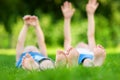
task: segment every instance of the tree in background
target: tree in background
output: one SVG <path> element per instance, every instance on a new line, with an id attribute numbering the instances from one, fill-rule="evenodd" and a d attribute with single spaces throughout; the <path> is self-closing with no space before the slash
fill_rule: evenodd
<path id="1" fill-rule="evenodd" d="M 62 14 L 60 10 L 60 8 L 61 4 L 66 0 L 33 0 L 35 1 L 31 0 L 0 0 L 0 23 L 4 25 L 4 28 L 7 33 L 4 32 L 3 34 L 1 31 L 1 35 L 4 35 L 4 33 L 8 35 L 6 39 L 8 39 L 8 46 L 7 44 L 5 48 L 10 48 L 14 39 L 12 39 L 14 31 L 13 32 L 14 24 L 18 22 L 17 21 L 20 16 L 21 19 L 24 15 L 28 14 L 35 15 L 39 16 L 42 21 L 44 24 L 40 23 L 43 25 L 43 29 L 45 33 L 46 41 L 48 45 L 53 45 L 53 43 L 54 41 L 56 45 L 62 45 L 63 43 L 62 28 L 63 24 L 62 19 Z M 105 46 L 115 46 L 119 45 L 120 40 L 120 36 L 119 32 L 120 28 L 120 7 L 119 2 L 120 4 L 120 0 L 98 0 L 100 4 L 100 5 L 96 13 L 96 17 L 95 15 L 97 29 L 96 29 L 96 37 L 97 41 Z M 87 0 L 68 0 L 73 3 L 73 5 L 76 9 L 75 15 L 73 16 L 72 23 L 72 31 L 73 29 L 72 35 L 76 35 L 77 36 L 73 38 L 77 38 L 79 36 L 81 37 L 72 43 L 74 44 L 82 38 L 86 37 L 86 35 L 85 33 L 87 24 L 86 14 L 85 10 L 85 6 L 87 2 Z M 80 26 L 82 30 L 83 31 L 79 32 L 78 28 L 76 27 Z M 56 35 L 56 30 L 59 30 L 60 32 L 59 31 Z M 55 36 L 55 38 L 50 37 L 51 35 Z M 0 45 L 1 48 L 5 46 Z M 85 38 L 84 41 L 87 41 L 87 39 Z M 49 24 L 48 24 L 46 20 L 48 20 Z M 98 32 L 100 32 L 101 30 L 101 33 L 97 33 Z M 4 39 L 1 40 L 4 41 Z M 77 33 L 78 31 L 79 33 Z M 45 19 L 46 18 L 48 19 Z"/>

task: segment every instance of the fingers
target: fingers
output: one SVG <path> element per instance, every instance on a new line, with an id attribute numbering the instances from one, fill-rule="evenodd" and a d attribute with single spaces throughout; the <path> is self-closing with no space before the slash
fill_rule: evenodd
<path id="1" fill-rule="evenodd" d="M 72 9 L 72 5 L 71 2 L 65 1 L 63 5 L 61 7 L 62 10 L 66 8 L 71 9 Z"/>
<path id="2" fill-rule="evenodd" d="M 88 1 L 88 5 L 89 4 L 93 2 L 90 0 Z"/>
<path id="3" fill-rule="evenodd" d="M 66 8 L 68 8 L 68 1 L 65 1 L 63 5 L 61 7 L 62 11 Z"/>
<path id="4" fill-rule="evenodd" d="M 64 6 L 61 6 L 61 10 L 63 11 L 64 10 Z"/>
<path id="5" fill-rule="evenodd" d="M 99 3 L 98 2 L 94 5 L 96 5 L 96 9 L 99 5 Z"/>
<path id="6" fill-rule="evenodd" d="M 33 15 L 32 17 L 31 15 L 31 20 L 37 20 L 38 18 L 38 17 Z"/>
<path id="7" fill-rule="evenodd" d="M 64 7 L 69 8 L 70 3 L 67 1 L 64 2 Z"/>
<path id="8" fill-rule="evenodd" d="M 88 4 L 86 6 L 86 11 L 89 13 L 94 13 L 98 7 L 99 6 L 99 2 L 98 4 L 97 0 L 89 0 Z"/>
<path id="9" fill-rule="evenodd" d="M 38 17 L 34 16 L 31 16 L 30 21 L 31 21 L 31 25 L 35 26 L 36 24 L 36 23 L 40 22 L 38 21 Z"/>
<path id="10" fill-rule="evenodd" d="M 68 6 L 71 10 L 72 9 L 72 5 L 71 2 L 68 2 Z"/>
<path id="11" fill-rule="evenodd" d="M 25 20 L 36 19 L 38 19 L 37 16 L 33 15 L 34 16 L 28 15 L 27 15 L 22 18 Z"/>
<path id="12" fill-rule="evenodd" d="M 28 15 L 27 15 L 23 17 L 24 22 L 27 26 L 32 25 L 30 26 L 35 26 L 39 25 L 39 22 L 38 17 L 33 15 L 34 16 Z"/>
<path id="13" fill-rule="evenodd" d="M 89 0 L 88 4 L 97 5 L 98 6 L 97 0 Z"/>
<path id="14" fill-rule="evenodd" d="M 89 3 L 90 4 L 94 4 L 96 0 L 89 0 L 88 4 Z"/>
<path id="15" fill-rule="evenodd" d="M 27 15 L 22 18 L 25 20 L 29 20 L 31 16 L 32 15 Z"/>
<path id="16" fill-rule="evenodd" d="M 98 0 L 92 0 L 92 4 L 96 5 L 97 1 Z"/>
<path id="17" fill-rule="evenodd" d="M 97 0 L 89 0 L 88 3 L 92 4 L 96 4 Z"/>
<path id="18" fill-rule="evenodd" d="M 72 10 L 74 14 L 75 10 L 75 9 L 73 8 Z"/>

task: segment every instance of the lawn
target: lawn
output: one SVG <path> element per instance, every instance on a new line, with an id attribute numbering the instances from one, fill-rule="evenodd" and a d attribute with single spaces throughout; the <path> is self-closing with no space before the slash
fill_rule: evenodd
<path id="1" fill-rule="evenodd" d="M 59 68 L 52 70 L 40 71 L 42 72 L 34 71 L 26 71 L 22 69 L 17 69 L 15 66 L 15 50 L 2 50 L 4 49 L 0 50 L 0 80 L 120 80 L 120 60 L 119 62 L 120 56 L 119 51 L 113 53 L 112 51 L 108 53 L 107 52 L 107 57 L 104 64 L 100 67 L 96 67 L 86 68 L 80 65 L 79 67 L 69 68 L 70 69 L 64 68 Z M 49 55 L 52 59 L 55 59 L 55 50 L 54 48 L 52 49 L 48 49 Z"/>

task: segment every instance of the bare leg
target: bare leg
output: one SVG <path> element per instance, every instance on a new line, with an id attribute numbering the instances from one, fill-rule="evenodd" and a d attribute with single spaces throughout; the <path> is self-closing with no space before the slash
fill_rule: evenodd
<path id="1" fill-rule="evenodd" d="M 65 51 L 58 50 L 56 55 L 56 59 L 55 63 L 56 67 L 61 67 L 61 66 L 65 67 L 67 64 L 67 58 L 64 52 Z"/>
<path id="2" fill-rule="evenodd" d="M 31 70 L 35 70 L 39 69 L 39 67 L 38 63 L 34 61 L 35 60 L 31 57 L 32 56 L 27 53 L 25 57 L 22 62 L 22 65 L 23 69 Z"/>
<path id="3" fill-rule="evenodd" d="M 105 59 L 106 55 L 105 49 L 100 45 L 98 45 L 94 50 L 94 65 L 97 66 L 101 66 L 103 63 Z"/>

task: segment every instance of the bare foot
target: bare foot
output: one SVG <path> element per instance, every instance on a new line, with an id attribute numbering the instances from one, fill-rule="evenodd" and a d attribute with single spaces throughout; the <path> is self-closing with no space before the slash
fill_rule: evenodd
<path id="1" fill-rule="evenodd" d="M 98 46 L 94 49 L 94 58 L 93 62 L 94 60 L 94 65 L 97 66 L 101 66 L 103 63 L 105 59 L 106 55 L 105 49 L 100 45 L 96 45 Z"/>
<path id="2" fill-rule="evenodd" d="M 37 62 L 35 62 L 31 55 L 27 53 L 25 57 L 23 58 L 22 65 L 23 69 L 31 70 L 35 70 L 39 69 L 39 66 Z"/>
<path id="3" fill-rule="evenodd" d="M 60 66 L 65 67 L 67 64 L 67 58 L 64 52 L 65 51 L 59 50 L 58 50 L 56 55 L 56 59 L 55 63 L 56 67 L 62 67 Z"/>
<path id="4" fill-rule="evenodd" d="M 70 49 L 72 50 L 68 52 L 70 53 L 67 55 L 68 61 L 68 67 L 77 66 L 78 66 L 78 59 L 79 53 L 75 50 L 77 49 L 72 48 L 74 49 Z"/>

